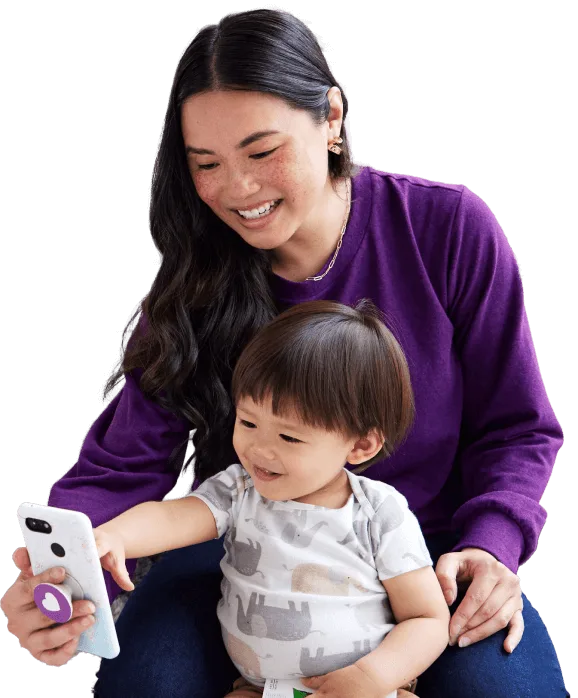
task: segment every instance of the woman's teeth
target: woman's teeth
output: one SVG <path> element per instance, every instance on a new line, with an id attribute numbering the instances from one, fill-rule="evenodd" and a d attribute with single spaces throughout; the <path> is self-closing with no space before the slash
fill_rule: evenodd
<path id="1" fill-rule="evenodd" d="M 249 219 L 253 219 L 266 216 L 271 211 L 280 203 L 280 200 L 276 200 L 278 201 L 271 202 L 259 208 L 248 211 L 244 211 L 238 210 L 237 212 L 244 218 Z"/>

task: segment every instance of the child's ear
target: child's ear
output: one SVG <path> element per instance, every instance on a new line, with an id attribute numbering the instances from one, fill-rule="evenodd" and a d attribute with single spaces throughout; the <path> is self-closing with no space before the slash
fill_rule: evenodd
<path id="1" fill-rule="evenodd" d="M 357 439 L 347 457 L 347 462 L 352 465 L 360 464 L 374 457 L 380 450 L 384 443 L 384 438 L 374 428 L 366 435 Z"/>

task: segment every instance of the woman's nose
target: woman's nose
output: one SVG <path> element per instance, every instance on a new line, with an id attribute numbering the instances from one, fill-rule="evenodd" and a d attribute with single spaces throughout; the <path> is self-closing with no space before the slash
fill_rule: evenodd
<path id="1" fill-rule="evenodd" d="M 228 185 L 229 201 L 241 201 L 253 198 L 259 191 L 260 187 L 250 172 L 243 172 L 236 169 L 235 171 L 231 170 L 228 180 Z"/>

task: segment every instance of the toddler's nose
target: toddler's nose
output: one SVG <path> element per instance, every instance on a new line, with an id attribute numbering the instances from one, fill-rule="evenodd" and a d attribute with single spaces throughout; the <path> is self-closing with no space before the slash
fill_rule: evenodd
<path id="1" fill-rule="evenodd" d="M 264 447 L 255 447 L 250 454 L 251 461 L 256 465 L 265 469 L 269 469 L 272 463 L 276 462 L 276 456 L 272 449 Z"/>

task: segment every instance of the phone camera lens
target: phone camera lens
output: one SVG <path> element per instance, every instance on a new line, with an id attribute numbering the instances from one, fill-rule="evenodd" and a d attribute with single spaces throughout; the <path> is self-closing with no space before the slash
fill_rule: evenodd
<path id="1" fill-rule="evenodd" d="M 48 522 L 29 517 L 24 520 L 28 529 L 37 532 L 41 533 L 48 534 L 52 533 L 52 527 Z"/>

